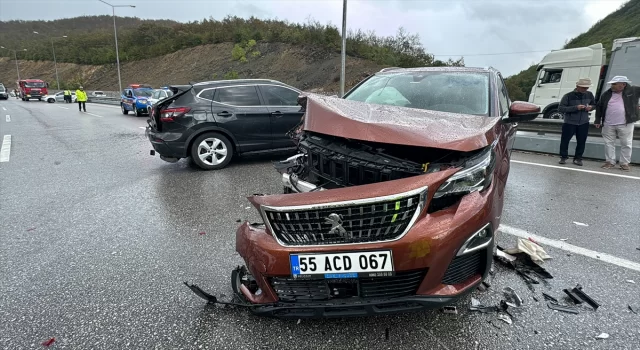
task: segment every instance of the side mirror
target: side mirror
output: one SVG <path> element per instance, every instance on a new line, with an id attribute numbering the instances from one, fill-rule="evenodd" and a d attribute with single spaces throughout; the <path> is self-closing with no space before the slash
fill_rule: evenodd
<path id="1" fill-rule="evenodd" d="M 516 101 L 511 104 L 509 109 L 509 113 L 508 117 L 501 119 L 505 123 L 513 123 L 529 121 L 534 120 L 541 113 L 541 109 L 538 105 L 527 102 L 520 101 Z"/>

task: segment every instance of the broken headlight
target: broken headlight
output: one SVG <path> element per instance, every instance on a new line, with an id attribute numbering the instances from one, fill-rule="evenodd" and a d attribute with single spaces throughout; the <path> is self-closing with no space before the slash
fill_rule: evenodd
<path id="1" fill-rule="evenodd" d="M 445 183 L 440 186 L 433 198 L 438 199 L 443 197 L 454 196 L 458 197 L 464 195 L 477 191 L 481 191 L 487 188 L 491 184 L 496 161 L 496 156 L 493 144 L 491 147 L 488 147 L 479 154 L 465 162 L 464 168 L 450 177 Z"/>

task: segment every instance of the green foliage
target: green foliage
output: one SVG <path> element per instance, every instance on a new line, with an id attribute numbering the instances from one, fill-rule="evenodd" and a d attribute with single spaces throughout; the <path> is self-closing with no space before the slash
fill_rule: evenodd
<path id="1" fill-rule="evenodd" d="M 593 25 L 589 30 L 566 42 L 564 49 L 580 47 L 584 47 L 599 43 L 603 44 L 607 51 L 607 60 L 611 55 L 611 50 L 614 39 L 629 37 L 640 37 L 640 0 L 630 0 L 617 10 Z M 506 83 L 510 96 L 512 100 L 527 100 L 537 76 L 536 65 L 532 65 L 527 69 L 506 79 Z"/>
<path id="2" fill-rule="evenodd" d="M 226 80 L 238 79 L 239 77 L 239 73 L 233 70 L 228 72 L 222 77 Z"/>
<path id="3" fill-rule="evenodd" d="M 341 48 L 341 35 L 337 27 L 310 20 L 303 24 L 277 20 L 245 19 L 229 16 L 219 21 L 212 18 L 186 23 L 181 23 L 165 20 L 143 20 L 136 18 L 117 18 L 120 61 L 133 61 L 156 57 L 194 46 L 227 42 L 239 44 L 244 54 L 234 46 L 232 57 L 240 61 L 261 55 L 257 48 L 259 43 L 283 43 L 309 46 L 315 49 L 338 52 Z M 115 63 L 115 49 L 111 16 L 85 16 L 76 18 L 51 21 L 18 21 L 0 22 L 0 42 L 7 47 L 29 50 L 19 54 L 21 59 L 48 60 L 52 58 L 51 45 L 46 37 L 31 34 L 34 30 L 54 36 L 68 35 L 67 39 L 55 39 L 56 56 L 59 62 L 101 65 Z M 442 65 L 465 65 L 463 60 L 437 60 L 425 51 L 417 34 L 410 34 L 400 28 L 395 36 L 381 37 L 372 32 L 350 31 L 347 36 L 347 55 L 372 60 L 381 65 L 407 67 Z M 0 55 L 8 56 L 11 52 L 0 49 Z"/>
<path id="4" fill-rule="evenodd" d="M 232 59 L 235 60 L 240 60 L 244 59 L 245 62 L 246 60 L 246 52 L 244 48 L 239 44 L 235 44 L 233 49 L 232 52 Z"/>

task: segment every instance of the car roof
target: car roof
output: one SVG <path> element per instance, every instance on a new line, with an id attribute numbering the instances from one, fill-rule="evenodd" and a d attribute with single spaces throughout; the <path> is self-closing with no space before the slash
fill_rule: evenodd
<path id="1" fill-rule="evenodd" d="M 495 73 L 498 71 L 492 67 L 421 67 L 409 68 L 389 67 L 383 69 L 375 74 L 388 74 L 408 72 L 469 72 L 486 73 L 491 72 Z"/>
<path id="2" fill-rule="evenodd" d="M 258 84 L 265 84 L 278 85 L 291 88 L 298 90 L 300 90 L 285 83 L 276 80 L 268 79 L 234 79 L 232 80 L 220 80 L 200 82 L 193 84 L 194 87 L 198 87 L 202 88 L 207 87 L 220 87 L 237 85 Z"/>

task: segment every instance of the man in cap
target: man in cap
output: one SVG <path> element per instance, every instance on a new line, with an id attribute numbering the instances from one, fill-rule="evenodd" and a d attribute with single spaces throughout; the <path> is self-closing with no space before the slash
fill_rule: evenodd
<path id="1" fill-rule="evenodd" d="M 605 142 L 605 155 L 606 161 L 602 168 L 609 169 L 615 167 L 616 161 L 616 155 L 615 142 L 617 136 L 620 140 L 621 147 L 620 158 L 620 166 L 622 170 L 629 171 L 631 159 L 634 127 L 634 123 L 638 121 L 640 112 L 638 105 L 640 97 L 640 86 L 631 86 L 631 81 L 625 76 L 615 76 L 607 83 L 612 85 L 601 95 L 596 108 L 596 115 L 594 124 L 598 128 L 602 127 L 602 135 Z"/>
<path id="2" fill-rule="evenodd" d="M 78 86 L 80 87 L 76 90 L 76 100 L 78 103 L 79 111 L 85 110 L 83 111 L 86 112 L 86 101 L 88 100 L 87 95 L 82 86 Z"/>
<path id="3" fill-rule="evenodd" d="M 558 111 L 564 114 L 564 121 L 562 129 L 560 148 L 560 164 L 565 164 L 568 157 L 568 151 L 569 143 L 575 134 L 577 143 L 575 151 L 573 163 L 582 167 L 582 158 L 584 151 L 589 129 L 589 112 L 594 109 L 596 104 L 594 96 L 589 90 L 592 81 L 588 78 L 580 78 L 576 84 L 576 88 L 563 96 L 558 107 Z"/>

